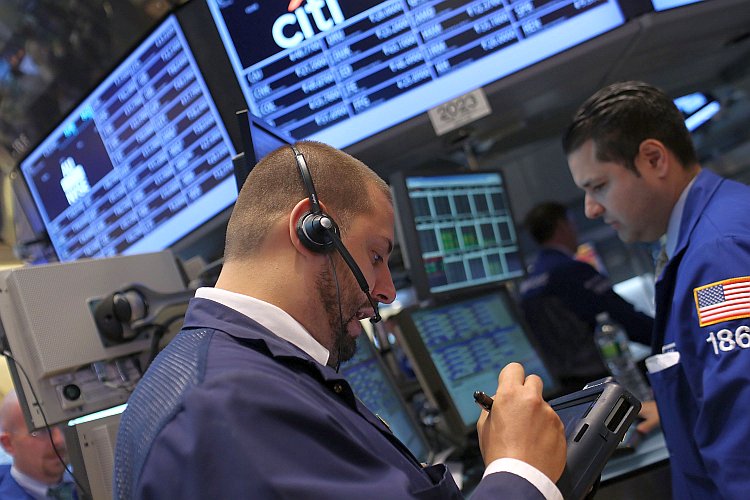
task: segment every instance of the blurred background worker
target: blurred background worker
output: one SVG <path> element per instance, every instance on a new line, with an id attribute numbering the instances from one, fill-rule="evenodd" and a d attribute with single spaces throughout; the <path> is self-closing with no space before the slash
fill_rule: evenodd
<path id="1" fill-rule="evenodd" d="M 653 318 L 634 309 L 631 304 L 614 292 L 609 279 L 589 264 L 574 258 L 579 244 L 576 228 L 564 205 L 554 202 L 544 202 L 533 207 L 526 217 L 524 223 L 533 238 L 541 247 L 528 276 L 521 284 L 521 305 L 528 323 L 534 333 L 548 367 L 568 391 L 580 390 L 586 383 L 608 375 L 608 370 L 603 363 L 594 339 L 596 316 L 605 311 L 626 329 L 629 339 L 649 345 L 653 326 Z"/>
<path id="2" fill-rule="evenodd" d="M 74 484 L 65 478 L 66 467 L 64 461 L 66 450 L 64 438 L 60 429 L 54 427 L 49 431 L 44 430 L 30 433 L 26 425 L 16 393 L 12 390 L 3 399 L 0 409 L 0 445 L 12 458 L 12 464 L 0 465 L 0 500 L 34 500 L 54 498 L 63 500 L 76 499 Z"/>

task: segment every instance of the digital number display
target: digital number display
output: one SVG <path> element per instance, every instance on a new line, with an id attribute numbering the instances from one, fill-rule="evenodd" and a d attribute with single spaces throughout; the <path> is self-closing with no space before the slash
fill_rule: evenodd
<path id="1" fill-rule="evenodd" d="M 625 21 L 615 0 L 388 0 L 306 0 L 291 12 L 287 0 L 264 1 L 242 0 L 231 1 L 209 0 L 210 8 L 251 111 L 295 138 L 311 138 L 339 147 L 344 147 L 405 120 L 452 98 L 494 81 L 616 27 Z"/>
<path id="2" fill-rule="evenodd" d="M 413 224 L 418 236 L 418 246 L 430 293 L 440 293 L 502 281 L 522 276 L 524 272 L 517 236 L 503 180 L 498 173 L 473 173 L 463 175 L 459 174 L 443 176 L 407 177 L 405 181 L 413 214 Z"/>
<path id="3" fill-rule="evenodd" d="M 59 259 L 63 261 L 92 257 L 163 250 L 230 205 L 237 198 L 231 159 L 235 151 L 176 18 L 172 16 L 167 19 L 60 124 L 20 165 Z"/>

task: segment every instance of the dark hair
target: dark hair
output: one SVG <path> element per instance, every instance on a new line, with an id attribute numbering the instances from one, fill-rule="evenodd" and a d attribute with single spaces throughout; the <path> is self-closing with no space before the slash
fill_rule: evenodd
<path id="1" fill-rule="evenodd" d="M 552 237 L 559 222 L 567 219 L 567 209 L 564 205 L 554 202 L 544 202 L 533 207 L 526 216 L 524 223 L 531 235 L 538 244 L 542 244 L 548 241 Z"/>
<path id="2" fill-rule="evenodd" d="M 598 91 L 584 102 L 578 110 L 563 137 L 563 149 L 566 155 L 576 150 L 589 139 L 593 140 L 596 156 L 599 161 L 610 161 L 618 163 L 638 174 L 634 161 L 641 143 L 648 138 L 659 140 L 674 153 L 685 169 L 692 166 L 698 161 L 690 135 L 685 125 L 683 116 L 670 98 L 661 90 L 644 82 L 634 81 L 626 81 L 612 84 Z"/>
<path id="3" fill-rule="evenodd" d="M 296 164 L 295 157 L 290 146 L 283 146 L 265 156 L 250 172 L 239 194 L 228 223 L 224 259 L 228 261 L 249 256 L 260 247 L 269 227 L 290 214 L 297 202 L 309 197 Z M 344 234 L 354 216 L 376 209 L 370 195 L 373 189 L 382 191 L 390 200 L 390 191 L 387 184 L 379 176 L 360 161 L 345 153 L 328 145 L 311 141 L 301 141 L 295 145 L 303 155 L 312 177 L 318 197 Z"/>

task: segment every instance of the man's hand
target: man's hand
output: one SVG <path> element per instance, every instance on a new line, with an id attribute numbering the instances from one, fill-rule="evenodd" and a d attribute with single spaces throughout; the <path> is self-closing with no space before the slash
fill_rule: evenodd
<path id="1" fill-rule="evenodd" d="M 643 434 L 647 434 L 660 425 L 660 419 L 657 406 L 655 401 L 643 401 L 639 417 L 643 419 L 636 427 L 637 431 Z"/>
<path id="2" fill-rule="evenodd" d="M 497 392 L 490 412 L 483 411 L 477 423 L 480 448 L 486 465 L 499 458 L 515 458 L 535 467 L 556 483 L 564 469 L 566 458 L 566 443 L 562 422 L 554 411 L 542 397 L 543 381 L 536 375 L 525 376 L 524 368 L 519 363 L 509 363 L 499 374 Z"/>

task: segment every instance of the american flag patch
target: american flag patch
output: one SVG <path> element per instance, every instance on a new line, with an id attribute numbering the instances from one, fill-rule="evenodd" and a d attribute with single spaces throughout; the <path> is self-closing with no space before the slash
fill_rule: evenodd
<path id="1" fill-rule="evenodd" d="M 750 317 L 750 276 L 724 280 L 699 287 L 694 289 L 694 295 L 700 327 L 711 325 L 728 320 Z"/>

